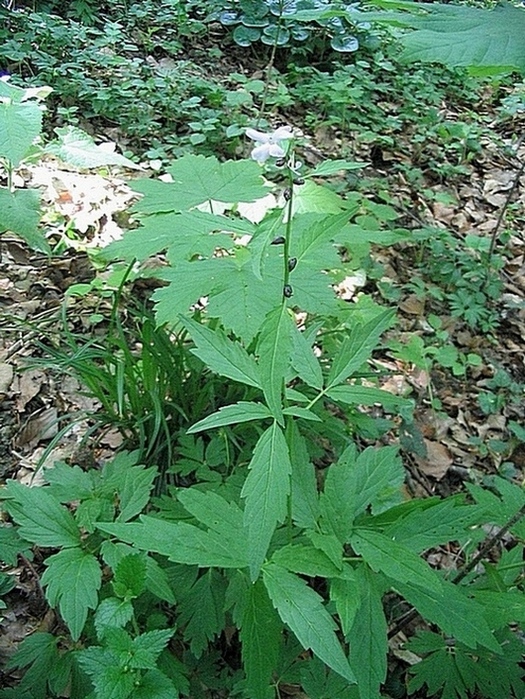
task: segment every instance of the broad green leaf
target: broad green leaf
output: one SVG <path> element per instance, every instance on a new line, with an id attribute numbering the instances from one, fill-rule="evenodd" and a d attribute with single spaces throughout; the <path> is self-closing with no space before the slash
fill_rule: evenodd
<path id="1" fill-rule="evenodd" d="M 258 581 L 248 587 L 242 615 L 240 635 L 243 663 L 246 676 L 246 683 L 251 699 L 274 699 L 274 688 L 270 686 L 273 672 L 277 665 L 282 629 L 282 625 L 272 605 L 262 581 Z"/>
<path id="2" fill-rule="evenodd" d="M 282 410 L 284 415 L 289 415 L 301 418 L 310 421 L 318 422 L 322 422 L 322 418 L 310 410 L 306 408 L 299 406 L 288 406 Z"/>
<path id="3" fill-rule="evenodd" d="M 189 260 L 196 255 L 210 257 L 217 248 L 230 249 L 234 246 L 233 236 L 221 232 L 241 229 L 241 224 L 230 223 L 230 219 L 199 211 L 171 212 L 141 217 L 141 227 L 126 231 L 122 239 L 112 243 L 103 250 L 102 255 L 107 259 L 121 259 L 131 262 L 136 259 L 142 261 L 157 253 L 167 250 L 169 258 L 175 261 Z M 241 221 L 244 234 L 250 234 L 252 230 L 251 223 Z"/>
<path id="4" fill-rule="evenodd" d="M 308 173 L 308 177 L 314 177 L 329 176 L 338 173 L 342 171 L 357 170 L 365 168 L 368 164 L 363 162 L 353 162 L 340 159 L 338 160 L 325 160 Z"/>
<path id="5" fill-rule="evenodd" d="M 139 165 L 111 149 L 96 144 L 91 136 L 84 131 L 74 126 L 69 125 L 64 127 L 55 129 L 58 139 L 49 143 L 44 150 L 53 155 L 65 163 L 80 168 L 86 169 L 103 167 L 109 165 L 116 165 L 131 169 L 142 169 Z"/>
<path id="6" fill-rule="evenodd" d="M 0 102 L 0 157 L 8 160 L 12 168 L 16 168 L 27 153 L 34 141 L 40 134 L 42 126 L 42 110 L 35 101 L 19 102 L 9 98 L 2 98 Z"/>
<path id="7" fill-rule="evenodd" d="M 304 439 L 293 420 L 287 428 L 287 439 L 292 469 L 291 478 L 291 509 L 292 519 L 298 527 L 309 529 L 315 528 L 319 510 L 319 504 L 315 469 L 310 459 Z"/>
<path id="8" fill-rule="evenodd" d="M 140 512 L 148 502 L 153 484 L 157 474 L 156 468 L 147 468 L 136 464 L 136 454 L 123 452 L 116 457 L 104 467 L 103 476 L 104 486 L 118 494 L 120 511 L 117 521 L 122 522 L 130 519 Z"/>
<path id="9" fill-rule="evenodd" d="M 135 686 L 133 692 L 133 699 L 176 699 L 179 695 L 172 681 L 163 673 L 157 669 L 147 671 L 141 678 L 139 682 Z"/>
<path id="10" fill-rule="evenodd" d="M 133 655 L 130 659 L 129 663 L 130 667 L 142 669 L 155 669 L 158 656 L 164 649 L 175 632 L 175 629 L 160 629 L 146 632 L 133 639 L 132 646 Z"/>
<path id="11" fill-rule="evenodd" d="M 17 668 L 26 668 L 17 688 L 17 693 L 12 695 L 13 699 L 17 699 L 21 695 L 22 699 L 28 696 L 32 699 L 48 699 L 48 680 L 52 675 L 53 669 L 61 661 L 57 645 L 59 641 L 58 637 L 52 634 L 36 631 L 23 639 L 18 647 L 16 652 L 10 659 L 6 665 L 7 669 Z M 29 696 L 24 692 L 30 691 Z"/>
<path id="12" fill-rule="evenodd" d="M 146 579 L 147 565 L 145 555 L 136 553 L 124 556 L 119 562 L 115 570 L 113 582 L 113 588 L 116 595 L 121 598 L 136 598 L 144 591 Z"/>
<path id="13" fill-rule="evenodd" d="M 305 338 L 303 333 L 295 326 L 292 335 L 292 353 L 291 362 L 294 370 L 299 377 L 308 385 L 321 391 L 323 384 L 323 378 L 321 366 L 310 345 Z"/>
<path id="14" fill-rule="evenodd" d="M 255 420 L 272 418 L 272 415 L 266 405 L 259 403 L 240 401 L 238 403 L 220 408 L 218 411 L 199 421 L 186 431 L 189 435 L 206 430 L 232 424 L 237 424 Z"/>
<path id="15" fill-rule="evenodd" d="M 241 495 L 245 500 L 244 523 L 248 531 L 248 546 L 250 561 L 250 571 L 253 581 L 257 578 L 277 524 L 283 522 L 286 517 L 290 483 L 291 464 L 286 441 L 283 432 L 275 421 L 260 437 L 255 447 L 252 459 L 249 465 L 250 471 L 243 487 Z"/>
<path id="16" fill-rule="evenodd" d="M 174 180 L 168 183 L 157 180 L 141 180 L 134 183 L 134 189 L 144 195 L 135 208 L 141 212 L 152 213 L 187 210 L 205 202 L 215 201 L 226 203 L 251 202 L 267 195 L 268 191 L 264 184 L 259 166 L 255 162 L 248 160 L 219 162 L 216 158 L 189 154 L 177 159 L 167 170 Z"/>
<path id="17" fill-rule="evenodd" d="M 327 393 L 328 397 L 334 400 L 350 405 L 373 405 L 377 403 L 381 404 L 387 411 L 412 406 L 413 402 L 405 398 L 395 395 L 383 390 L 373 387 L 357 385 L 340 385 L 332 387 Z"/>
<path id="18" fill-rule="evenodd" d="M 392 310 L 386 310 L 365 324 L 357 324 L 350 330 L 349 334 L 343 342 L 332 364 L 327 380 L 327 388 L 331 388 L 343 382 L 363 364 L 370 357 L 373 350 L 376 346 L 382 333 L 390 326 L 394 315 Z"/>
<path id="19" fill-rule="evenodd" d="M 175 562 L 206 567 L 242 568 L 248 566 L 248 555 L 244 538 L 240 537 L 238 532 L 233 531 L 226 525 L 218 532 L 212 530 L 207 532 L 195 526 L 182 522 L 169 522 L 150 516 L 142 515 L 137 523 L 98 523 L 98 528 L 136 546 L 139 549 L 164 555 Z"/>
<path id="20" fill-rule="evenodd" d="M 92 554 L 85 552 L 79 548 L 67 548 L 46 559 L 45 563 L 47 568 L 41 579 L 42 586 L 47 587 L 46 596 L 52 608 L 58 606 L 62 617 L 70 630 L 73 640 L 78 640 L 86 621 L 88 610 L 96 608 L 98 601 L 98 593 L 101 583 L 101 569 L 97 560 Z"/>
<path id="21" fill-rule="evenodd" d="M 283 622 L 287 624 L 305 649 L 310 649 L 317 657 L 350 682 L 356 682 L 355 677 L 349 665 L 335 632 L 337 626 L 333 619 L 324 606 L 322 598 L 307 585 L 305 581 L 294 574 L 275 564 L 270 563 L 263 568 L 264 582 L 272 602 Z"/>
<path id="22" fill-rule="evenodd" d="M 525 33 L 525 11 L 505 1 L 490 10 L 470 6 L 433 3 L 424 8 L 429 13 L 411 18 L 408 23 L 417 30 L 404 35 L 402 40 L 405 48 L 401 56 L 408 60 L 439 62 L 451 66 L 462 66 L 488 69 L 494 72 L 515 70 L 525 73 L 525 48 L 523 40 Z M 419 4 L 413 6 L 421 9 Z"/>
<path id="23" fill-rule="evenodd" d="M 334 672 L 323 663 L 315 656 L 313 656 L 307 660 L 302 660 L 300 666 L 300 681 L 304 694 L 310 699 L 359 699 L 359 691 L 357 686 L 349 682 L 338 674 Z"/>
<path id="24" fill-rule="evenodd" d="M 0 561 L 14 567 L 17 565 L 18 557 L 19 553 L 26 556 L 30 554 L 30 548 L 27 542 L 21 538 L 16 527 L 9 526 L 3 522 L 0 526 Z"/>
<path id="25" fill-rule="evenodd" d="M 127 623 L 132 619 L 134 611 L 132 604 L 129 600 L 125 600 L 114 597 L 108 597 L 101 602 L 96 611 L 94 621 L 98 638 L 102 639 L 105 633 L 108 628 L 124 628 Z"/>
<path id="26" fill-rule="evenodd" d="M 282 404 L 282 397 L 284 386 L 284 377 L 289 366 L 292 341 L 293 321 L 286 305 L 282 304 L 267 315 L 261 327 L 257 347 L 259 374 L 265 398 L 274 417 L 278 422 L 283 423 Z"/>
<path id="27" fill-rule="evenodd" d="M 497 653 L 501 653 L 501 648 L 494 637 L 484 617 L 483 607 L 467 596 L 468 591 L 445 580 L 441 581 L 442 590 L 440 594 L 436 594 L 433 590 L 418 585 L 414 579 L 404 582 L 397 581 L 393 586 L 404 598 L 414 605 L 424 618 L 438 625 L 444 633 L 455 638 L 469 647 L 475 649 L 480 645 Z"/>
<path id="28" fill-rule="evenodd" d="M 166 572 L 153 557 L 147 556 L 146 579 L 146 589 L 161 600 L 165 601 L 172 605 L 176 602 L 175 596 L 170 586 L 168 576 Z"/>
<path id="29" fill-rule="evenodd" d="M 138 679 L 138 673 L 132 671 L 124 664 L 119 664 L 117 656 L 113 653 L 98 646 L 91 646 L 80 651 L 77 655 L 78 661 L 82 668 L 90 677 L 94 687 L 96 699 L 126 699 L 131 696 L 134 689 L 135 683 Z"/>
<path id="30" fill-rule="evenodd" d="M 382 512 L 385 502 L 390 507 L 392 499 L 401 500 L 401 488 L 404 481 L 404 471 L 395 446 L 379 448 L 369 447 L 359 455 L 352 444 L 329 469 L 325 480 L 324 491 L 321 497 L 323 519 L 342 543 L 346 542 L 352 530 L 354 520 L 370 506 L 373 512 Z"/>
<path id="31" fill-rule="evenodd" d="M 376 575 L 366 566 L 361 566 L 356 569 L 356 577 L 360 588 L 359 597 L 360 602 L 350 634 L 350 665 L 356 677 L 360 699 L 381 699 L 380 685 L 386 680 L 388 647 L 387 632 L 387 624 L 383 610 L 382 597 L 384 590 L 378 583 Z"/>
<path id="32" fill-rule="evenodd" d="M 442 589 L 442 581 L 436 572 L 422 559 L 406 547 L 396 542 L 391 538 L 374 531 L 357 528 L 349 539 L 353 549 L 360 554 L 372 569 L 377 572 L 381 572 L 392 580 L 403 582 L 411 582 L 425 587 L 430 592 L 440 596 Z"/>
<path id="33" fill-rule="evenodd" d="M 335 607 L 340 620 L 342 630 L 347 640 L 352 627 L 361 602 L 361 590 L 357 576 L 354 572 L 354 577 L 335 577 L 330 580 L 330 599 L 335 603 Z"/>
<path id="34" fill-rule="evenodd" d="M 245 384 L 261 388 L 261 380 L 258 368 L 252 356 L 248 354 L 240 344 L 231 340 L 221 330 L 212 330 L 208 327 L 189 318 L 180 317 L 180 321 L 187 330 L 195 343 L 196 347 L 192 352 L 197 356 L 214 372 Z M 190 427 L 190 432 L 195 430 Z"/>
<path id="35" fill-rule="evenodd" d="M 193 654 L 199 658 L 210 642 L 223 630 L 225 621 L 224 616 L 225 580 L 217 571 L 209 570 L 196 580 L 194 584 L 178 601 L 177 609 L 179 613 L 178 623 L 184 627 L 184 639 L 189 642 Z"/>
<path id="36" fill-rule="evenodd" d="M 90 497 L 94 488 L 94 481 L 93 474 L 86 471 L 77 466 L 72 466 L 64 462 L 56 462 L 51 469 L 46 469 L 46 479 L 49 484 L 49 492 L 58 500 L 63 503 L 69 503 L 78 500 L 83 500 Z"/>
<path id="37" fill-rule="evenodd" d="M 303 185 L 293 185 L 292 216 L 305 213 L 321 213 L 325 214 L 334 213 L 339 213 L 346 208 L 346 203 L 344 199 L 328 188 L 317 184 L 311 180 L 307 180 Z"/>
<path id="38" fill-rule="evenodd" d="M 342 570 L 334 564 L 328 556 L 321 550 L 311 545 L 298 543 L 300 544 L 290 544 L 278 549 L 272 556 L 271 561 L 292 572 L 306 575 L 310 577 L 324 577 L 326 578 L 352 576 L 352 570 L 347 566 Z"/>
<path id="39" fill-rule="evenodd" d="M 80 532 L 71 513 L 64 507 L 51 495 L 46 487 L 31 487 L 24 486 L 14 481 L 9 481 L 7 488 L 7 494 L 14 498 L 5 502 L 5 508 L 19 526 L 19 532 L 22 537 L 40 546 L 47 547 L 77 547 L 80 543 Z"/>
<path id="40" fill-rule="evenodd" d="M 348 221 L 348 211 L 327 216 L 320 214 L 303 214 L 295 218 L 292 230 L 291 255 L 297 258 L 297 269 L 299 269 L 306 263 L 310 264 L 314 269 L 332 269 L 340 266 L 341 262 L 337 249 L 333 243 L 334 239 L 346 225 Z"/>
<path id="41" fill-rule="evenodd" d="M 13 192 L 4 187 L 0 187 L 0 234 L 6 231 L 10 231 L 22 237 L 32 249 L 46 253 L 50 253 L 50 248 L 44 236 L 38 229 L 41 213 L 41 200 L 39 192 L 33 189 L 18 189 Z"/>
<path id="42" fill-rule="evenodd" d="M 182 488 L 177 491 L 177 497 L 187 511 L 191 514 L 201 523 L 220 534 L 227 528 L 235 532 L 239 540 L 246 538 L 243 529 L 243 512 L 235 502 L 229 502 L 215 492 L 210 490 L 205 492 L 192 488 Z"/>

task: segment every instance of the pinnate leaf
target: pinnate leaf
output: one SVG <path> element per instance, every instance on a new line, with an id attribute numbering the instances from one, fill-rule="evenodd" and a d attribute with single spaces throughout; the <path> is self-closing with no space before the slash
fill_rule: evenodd
<path id="1" fill-rule="evenodd" d="M 253 581 L 257 578 L 277 524 L 285 520 L 287 512 L 287 503 L 290 490 L 290 481 L 291 465 L 286 441 L 280 426 L 275 422 L 260 437 L 255 447 L 252 459 L 249 465 L 250 472 L 243 486 L 242 495 L 246 500 L 244 516 L 244 523 L 248 530 L 248 537 L 250 557 L 250 570 Z"/>
<path id="2" fill-rule="evenodd" d="M 263 569 L 263 579 L 273 604 L 284 623 L 288 625 L 305 649 L 311 649 L 314 654 L 327 665 L 351 682 L 356 682 L 355 678 L 335 633 L 336 625 L 333 619 L 324 606 L 321 597 L 307 585 L 305 581 L 294 574 L 275 564 L 269 563 Z"/>
<path id="3" fill-rule="evenodd" d="M 268 313 L 261 328 L 259 340 L 257 345 L 258 361 L 260 378 L 266 400 L 275 419 L 282 423 L 283 419 L 282 408 L 282 395 L 284 387 L 284 378 L 289 365 L 292 341 L 293 321 L 287 306 L 283 304 Z"/>
<path id="4" fill-rule="evenodd" d="M 92 554 L 85 552 L 79 548 L 67 548 L 46 559 L 47 568 L 42 577 L 41 581 L 43 586 L 47 587 L 46 596 L 52 608 L 58 606 L 61 614 L 69 629 L 73 640 L 78 640 L 83 629 L 89 609 L 94 609 L 98 603 L 98 593 L 101 583 L 101 569 L 97 560 Z"/>

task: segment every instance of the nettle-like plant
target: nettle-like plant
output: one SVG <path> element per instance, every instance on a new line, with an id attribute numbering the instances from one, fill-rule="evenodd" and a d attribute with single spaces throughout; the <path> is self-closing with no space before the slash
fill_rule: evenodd
<path id="1" fill-rule="evenodd" d="M 15 526 L 1 528 L 14 552 L 32 543 L 55 551 L 43 557 L 46 568 L 41 580 L 47 600 L 63 620 L 56 633 L 35 633 L 22 643 L 10 665 L 28 668 L 18 688 L 0 693 L 4 699 L 73 696 L 77 699 L 127 699 L 222 696 L 268 699 L 281 695 L 281 685 L 300 685 L 311 699 L 377 699 L 387 678 L 388 637 L 417 613 L 429 629 L 411 641 L 414 664 L 408 692 L 427 686 L 431 695 L 505 697 L 524 695 L 518 636 L 508 626 L 525 618 L 520 572 L 521 543 L 479 568 L 488 551 L 510 530 L 514 541 L 525 538 L 523 489 L 499 478 L 491 491 L 472 485 L 469 497 L 408 499 L 403 490 L 404 469 L 395 444 L 358 450 L 353 434 L 382 435 L 401 421 L 410 423 L 411 402 L 382 390 L 372 357 L 394 316 L 364 296 L 356 303 L 342 302 L 332 290 L 345 265 L 339 253 L 377 239 L 378 230 L 365 230 L 351 222 L 360 209 L 359 197 L 342 198 L 315 180 L 357 164 L 340 161 L 323 163 L 306 175 L 296 157 L 293 132 L 284 126 L 270 134 L 247 131 L 257 144 L 251 161 L 227 162 L 187 155 L 169 167 L 170 181 L 141 180 L 135 187 L 143 195 L 135 208 L 140 223 L 107 253 L 141 262 L 164 250 L 168 263 L 153 271 L 166 285 L 154 294 L 158 322 L 190 336 L 189 347 L 208 372 L 240 387 L 240 399 L 227 404 L 218 392 L 206 411 L 176 446 L 169 470 L 173 480 L 160 498 L 149 498 L 157 470 L 135 464 L 136 455 L 121 453 L 115 460 L 92 472 L 60 464 L 45 472 L 46 486 L 32 489 L 11 481 L 1 497 Z M 460 571 L 436 571 L 421 554 L 455 541 L 465 564 Z M 358 406 L 379 404 L 392 419 L 374 422 Z M 501 527 L 498 534 L 480 547 L 487 522 Z M 261 176 L 261 163 L 278 179 L 278 190 Z"/>

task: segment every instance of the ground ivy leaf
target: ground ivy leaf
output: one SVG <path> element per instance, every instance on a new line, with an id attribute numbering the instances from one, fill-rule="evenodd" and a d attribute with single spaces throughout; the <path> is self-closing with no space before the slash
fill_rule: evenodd
<path id="1" fill-rule="evenodd" d="M 69 629 L 73 640 L 78 640 L 84 626 L 89 609 L 94 609 L 98 603 L 98 593 L 101 583 L 101 569 L 96 557 L 78 548 L 68 548 L 46 559 L 47 568 L 42 577 L 41 581 L 43 586 L 47 587 L 46 596 L 52 608 L 58 606 L 61 614 Z"/>
<path id="2" fill-rule="evenodd" d="M 380 686 L 386 679 L 388 646 L 387 633 L 387 625 L 383 609 L 382 600 L 384 589 L 378 584 L 376 575 L 366 566 L 359 566 L 355 571 L 359 589 L 359 605 L 349 637 L 351 650 L 350 655 L 350 664 L 356 677 L 361 699 L 381 699 Z"/>
<path id="3" fill-rule="evenodd" d="M 311 649 L 316 656 L 335 671 L 352 683 L 356 680 L 335 633 L 337 626 L 332 617 L 325 608 L 321 597 L 307 585 L 305 581 L 296 575 L 273 563 L 268 563 L 263 569 L 263 579 L 273 604 L 284 623 L 288 625 L 305 649 Z"/>
<path id="4" fill-rule="evenodd" d="M 5 502 L 5 508 L 19 526 L 19 534 L 24 538 L 40 546 L 47 547 L 77 547 L 80 542 L 80 532 L 71 513 L 54 498 L 46 487 L 32 488 L 20 484 L 14 481 L 10 481 L 7 487 L 7 495 L 13 498 Z"/>
<path id="5" fill-rule="evenodd" d="M 240 636 L 244 669 L 246 676 L 246 683 L 251 699 L 274 699 L 274 688 L 270 686 L 271 676 L 277 665 L 282 631 L 282 624 L 273 607 L 264 584 L 259 580 L 247 588 L 240 628 Z"/>
<path id="6" fill-rule="evenodd" d="M 284 385 L 284 378 L 289 365 L 292 342 L 292 335 L 294 324 L 286 304 L 282 304 L 268 313 L 261 327 L 257 348 L 259 373 L 262 387 L 268 405 L 275 419 L 281 423 L 283 422 L 282 405 L 282 396 Z"/>
<path id="7" fill-rule="evenodd" d="M 172 681 L 163 673 L 157 669 L 152 669 L 145 673 L 140 679 L 140 683 L 135 685 L 133 692 L 133 699 L 176 699 L 179 695 Z"/>
<path id="8" fill-rule="evenodd" d="M 287 444 L 283 432 L 275 421 L 260 437 L 255 447 L 252 459 L 249 465 L 250 471 L 242 490 L 242 495 L 246 500 L 244 516 L 244 523 L 248 530 L 248 536 L 251 574 L 253 581 L 257 578 L 277 524 L 286 518 L 288 496 L 290 492 L 290 479 L 291 467 Z"/>
<path id="9" fill-rule="evenodd" d="M 132 650 L 133 656 L 130 660 L 130 666 L 135 668 L 144 669 L 155 669 L 158 656 L 164 649 L 175 632 L 175 629 L 158 629 L 152 631 L 146 632 L 133 639 L 132 646 Z"/>

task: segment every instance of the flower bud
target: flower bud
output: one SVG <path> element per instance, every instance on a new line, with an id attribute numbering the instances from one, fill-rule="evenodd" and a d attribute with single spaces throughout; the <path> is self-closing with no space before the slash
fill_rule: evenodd
<path id="1" fill-rule="evenodd" d="M 294 270 L 297 264 L 297 258 L 295 257 L 290 257 L 288 261 L 288 269 L 290 272 Z"/>
<path id="2" fill-rule="evenodd" d="M 285 241 L 286 242 L 284 237 L 282 236 L 278 236 L 271 241 L 271 245 L 284 245 Z"/>
<path id="3" fill-rule="evenodd" d="M 292 196 L 292 192 L 290 188 L 286 188 L 283 193 L 283 194 L 285 201 L 290 201 L 290 200 Z"/>
<path id="4" fill-rule="evenodd" d="M 293 294 L 293 290 L 291 286 L 291 285 L 288 284 L 284 286 L 283 290 L 283 294 L 285 298 L 290 298 Z"/>

